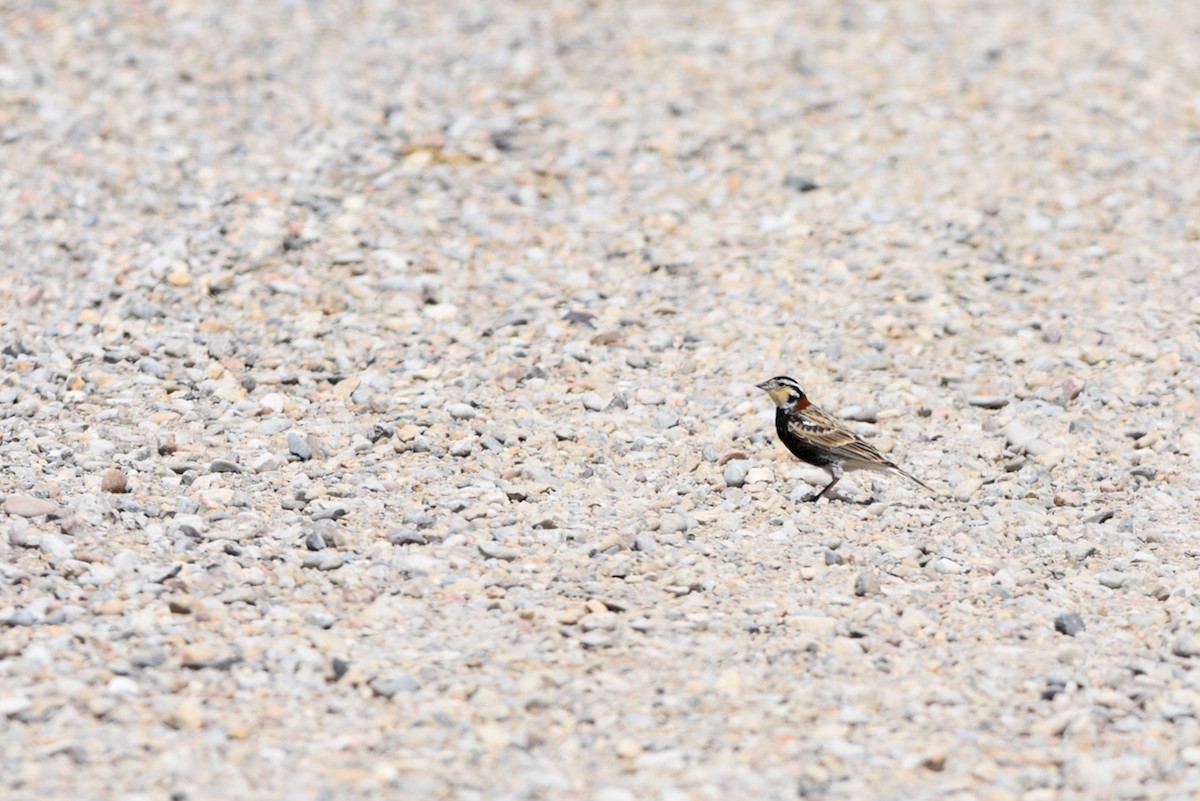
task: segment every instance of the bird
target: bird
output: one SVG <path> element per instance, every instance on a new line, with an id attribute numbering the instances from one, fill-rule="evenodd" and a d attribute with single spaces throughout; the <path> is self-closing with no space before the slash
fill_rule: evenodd
<path id="1" fill-rule="evenodd" d="M 776 405 L 775 425 L 778 436 L 789 451 L 802 461 L 819 467 L 829 472 L 832 481 L 811 500 L 815 502 L 826 496 L 848 471 L 869 470 L 900 474 L 933 493 L 932 488 L 885 457 L 875 448 L 852 431 L 845 423 L 811 403 L 801 386 L 791 377 L 777 376 L 755 386 L 767 392 Z"/>

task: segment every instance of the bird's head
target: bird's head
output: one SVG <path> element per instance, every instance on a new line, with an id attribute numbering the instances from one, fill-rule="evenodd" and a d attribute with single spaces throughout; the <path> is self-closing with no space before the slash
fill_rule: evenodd
<path id="1" fill-rule="evenodd" d="M 755 385 L 766 392 L 779 408 L 794 408 L 798 405 L 807 406 L 807 401 L 804 391 L 794 379 L 786 376 L 778 376 Z"/>

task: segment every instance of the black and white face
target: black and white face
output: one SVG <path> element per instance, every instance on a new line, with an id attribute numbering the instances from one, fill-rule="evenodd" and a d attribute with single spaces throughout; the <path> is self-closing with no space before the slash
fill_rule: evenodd
<path id="1" fill-rule="evenodd" d="M 805 393 L 796 381 L 786 376 L 776 376 L 755 386 L 766 391 L 778 407 L 785 408 L 792 408 L 805 399 Z"/>

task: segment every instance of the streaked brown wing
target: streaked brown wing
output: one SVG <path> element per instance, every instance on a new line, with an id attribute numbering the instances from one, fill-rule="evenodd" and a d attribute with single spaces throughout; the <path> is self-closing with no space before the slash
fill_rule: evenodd
<path id="1" fill-rule="evenodd" d="M 886 466 L 893 466 L 877 450 L 859 437 L 842 423 L 815 406 L 810 405 L 801 412 L 790 417 L 788 421 L 788 430 L 797 437 L 827 451 L 836 458 L 847 460 L 854 460 Z"/>

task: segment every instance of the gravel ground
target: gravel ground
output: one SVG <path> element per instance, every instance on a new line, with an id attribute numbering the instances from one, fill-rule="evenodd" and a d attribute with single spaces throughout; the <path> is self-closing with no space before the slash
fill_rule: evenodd
<path id="1" fill-rule="evenodd" d="M 0 20 L 0 788 L 6 799 L 400 798 L 429 799 L 1188 799 L 1200 794 L 1200 571 L 1196 562 L 1200 288 L 1200 11 L 1190 3 L 784 2 L 412 2 L 100 3 L 7 2 Z M 939 491 L 933 498 L 905 480 L 852 474 L 831 503 L 803 504 L 825 475 L 792 460 L 774 438 L 771 403 L 753 384 L 781 372 L 797 377 L 813 397 Z"/>

